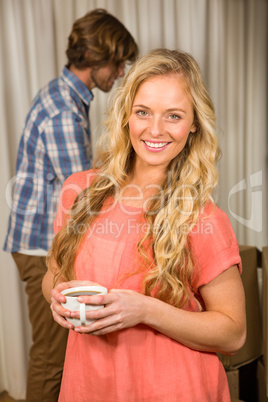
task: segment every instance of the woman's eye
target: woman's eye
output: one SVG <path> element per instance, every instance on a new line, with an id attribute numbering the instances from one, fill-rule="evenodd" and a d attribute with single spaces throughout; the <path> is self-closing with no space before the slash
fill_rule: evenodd
<path id="1" fill-rule="evenodd" d="M 139 110 L 138 112 L 137 110 L 137 114 L 141 116 L 146 116 L 149 114 L 147 112 L 143 110 Z"/>
<path id="2" fill-rule="evenodd" d="M 175 120 L 180 119 L 180 116 L 176 114 L 171 114 L 169 117 L 170 119 Z"/>

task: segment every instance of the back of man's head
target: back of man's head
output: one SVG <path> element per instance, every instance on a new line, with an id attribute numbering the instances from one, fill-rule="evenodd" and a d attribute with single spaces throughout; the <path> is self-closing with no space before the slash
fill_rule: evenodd
<path id="1" fill-rule="evenodd" d="M 123 62 L 134 62 L 138 56 L 138 47 L 133 37 L 120 21 L 103 9 L 95 9 L 74 22 L 73 27 L 68 39 L 68 46 L 66 52 L 68 60 L 68 67 L 72 65 L 81 70 L 85 68 L 95 66 L 102 67 L 106 65 L 111 61 L 116 66 Z"/>

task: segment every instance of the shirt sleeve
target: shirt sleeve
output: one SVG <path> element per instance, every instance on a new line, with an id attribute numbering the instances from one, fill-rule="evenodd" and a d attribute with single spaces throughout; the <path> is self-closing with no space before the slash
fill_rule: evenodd
<path id="1" fill-rule="evenodd" d="M 189 242 L 194 268 L 193 280 L 192 281 L 194 291 L 197 292 L 199 287 L 208 283 L 214 279 L 224 271 L 234 265 L 237 265 L 240 273 L 242 272 L 241 259 L 239 253 L 239 246 L 230 222 L 228 216 L 220 208 L 213 204 L 210 204 L 209 206 L 201 216 L 189 236 Z"/>
<path id="2" fill-rule="evenodd" d="M 91 165 L 90 159 L 91 157 L 91 146 L 89 132 L 89 124 L 86 128 L 86 123 L 75 113 L 69 111 L 65 111 L 53 117 L 46 126 L 44 132 L 43 140 L 47 153 L 56 175 L 60 180 L 62 182 L 68 177 L 74 173 L 84 171 L 89 169 Z"/>

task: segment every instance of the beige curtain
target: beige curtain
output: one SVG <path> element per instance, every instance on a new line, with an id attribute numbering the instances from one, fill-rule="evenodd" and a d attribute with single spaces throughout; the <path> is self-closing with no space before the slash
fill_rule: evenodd
<path id="1" fill-rule="evenodd" d="M 2 247 L 6 232 L 10 201 L 10 186 L 15 170 L 17 148 L 24 120 L 32 99 L 42 85 L 59 74 L 65 62 L 65 51 L 68 35 L 74 20 L 93 8 L 102 7 L 107 9 L 121 20 L 133 34 L 139 45 L 141 55 L 156 47 L 180 48 L 193 54 L 199 63 L 214 102 L 218 118 L 218 130 L 223 156 L 219 166 L 220 172 L 220 186 L 216 195 L 218 204 L 228 214 L 240 244 L 254 245 L 260 248 L 268 244 L 267 191 L 267 73 L 267 0 L 68 0 L 0 0 L 0 167 L 0 218 L 1 222 L 0 241 Z M 0 250 L 0 391 L 7 390 L 12 397 L 18 399 L 24 399 L 28 352 L 31 342 L 31 337 L 24 289 L 10 255 Z M 90 113 L 94 147 L 102 129 L 102 124 L 108 96 L 96 90 Z"/>

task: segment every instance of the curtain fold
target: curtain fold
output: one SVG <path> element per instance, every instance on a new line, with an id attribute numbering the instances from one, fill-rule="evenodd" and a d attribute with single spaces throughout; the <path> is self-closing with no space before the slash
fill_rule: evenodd
<path id="1" fill-rule="evenodd" d="M 32 100 L 39 88 L 59 74 L 65 63 L 65 51 L 68 37 L 74 20 L 97 7 L 105 8 L 120 19 L 132 33 L 139 45 L 141 56 L 154 47 L 179 48 L 193 54 L 199 64 L 215 105 L 218 122 L 218 132 L 223 155 L 219 165 L 220 183 L 216 196 L 219 206 L 228 214 L 239 242 L 261 248 L 268 244 L 267 187 L 268 136 L 267 131 L 267 22 L 268 4 L 265 0 L 0 0 L 0 131 L 0 165 L 1 169 L 0 184 L 0 216 L 2 224 L 0 235 L 1 249 L 4 242 L 8 222 L 10 193 L 8 189 L 15 171 L 17 149 L 24 121 Z M 20 281 L 15 265 L 10 255 L 0 250 L 0 392 L 6 389 L 15 400 L 25 398 L 27 362 L 31 339 L 24 285 Z M 94 89 L 94 100 L 91 105 L 90 115 L 94 149 L 101 132 L 109 95 Z"/>

